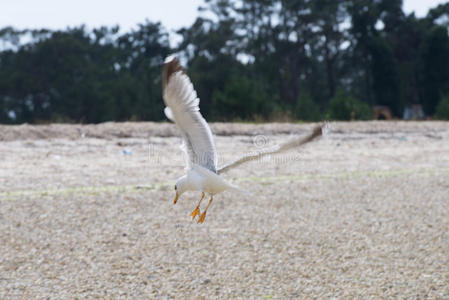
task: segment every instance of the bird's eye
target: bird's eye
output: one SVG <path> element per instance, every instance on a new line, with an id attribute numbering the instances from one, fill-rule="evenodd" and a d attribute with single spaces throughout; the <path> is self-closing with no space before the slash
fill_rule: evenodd
<path id="1" fill-rule="evenodd" d="M 177 186 L 175 184 L 174 189 L 177 190 Z"/>

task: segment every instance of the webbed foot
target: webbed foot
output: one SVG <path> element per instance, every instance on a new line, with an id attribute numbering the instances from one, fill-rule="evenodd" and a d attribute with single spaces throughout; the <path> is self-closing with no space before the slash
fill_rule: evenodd
<path id="1" fill-rule="evenodd" d="M 193 219 L 195 219 L 196 216 L 200 214 L 200 210 L 199 206 L 195 208 L 190 215 L 192 218 Z"/>
<path id="2" fill-rule="evenodd" d="M 198 220 L 198 223 L 203 223 L 205 219 L 206 215 L 206 212 L 207 211 L 203 212 L 200 216 Z"/>

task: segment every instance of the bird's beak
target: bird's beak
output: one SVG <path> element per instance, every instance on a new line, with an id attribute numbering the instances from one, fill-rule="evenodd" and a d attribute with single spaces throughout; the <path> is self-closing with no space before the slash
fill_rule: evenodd
<path id="1" fill-rule="evenodd" d="M 174 204 L 176 204 L 178 200 L 179 196 L 177 192 L 176 191 L 176 195 L 174 199 Z"/>

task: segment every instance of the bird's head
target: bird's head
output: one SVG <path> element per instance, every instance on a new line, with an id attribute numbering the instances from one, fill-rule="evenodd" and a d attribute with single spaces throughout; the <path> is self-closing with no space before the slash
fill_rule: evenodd
<path id="1" fill-rule="evenodd" d="M 178 179 L 174 187 L 176 193 L 174 201 L 174 203 L 175 205 L 179 197 L 180 196 L 185 192 L 188 190 L 187 178 L 186 174 Z"/>

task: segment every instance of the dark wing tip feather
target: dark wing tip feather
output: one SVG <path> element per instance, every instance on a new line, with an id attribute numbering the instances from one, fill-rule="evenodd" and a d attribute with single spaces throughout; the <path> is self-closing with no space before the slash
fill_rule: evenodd
<path id="1" fill-rule="evenodd" d="M 316 126 L 313 131 L 311 135 L 306 139 L 306 143 L 307 142 L 311 141 L 317 137 L 322 136 L 323 134 L 323 125 L 319 125 L 321 126 Z"/>
<path id="2" fill-rule="evenodd" d="M 176 72 L 180 71 L 184 72 L 184 70 L 180 64 L 178 59 L 174 56 L 170 56 L 165 59 L 164 63 L 162 83 L 163 83 L 163 89 L 165 89 L 172 74 L 176 73 Z"/>

